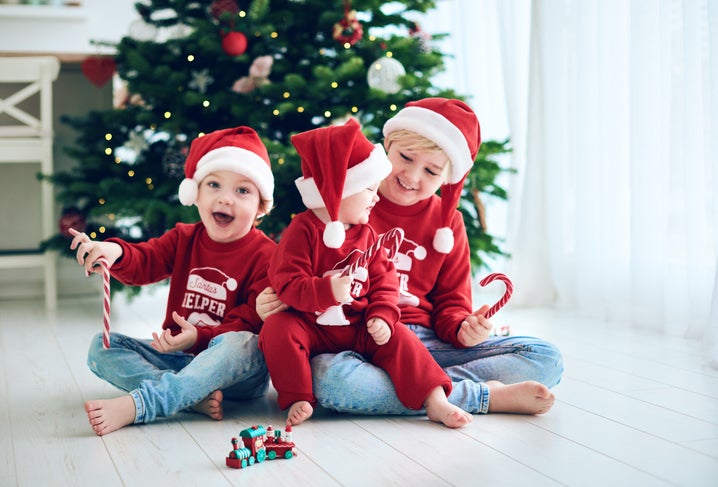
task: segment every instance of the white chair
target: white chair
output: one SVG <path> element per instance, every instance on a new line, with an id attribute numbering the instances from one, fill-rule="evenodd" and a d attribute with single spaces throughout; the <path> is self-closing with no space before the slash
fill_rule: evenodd
<path id="1" fill-rule="evenodd" d="M 34 56 L 30 57 L 0 57 L 0 83 L 12 86 L 12 94 L 0 99 L 0 165 L 5 164 L 31 163 L 39 165 L 41 173 L 49 175 L 53 173 L 53 128 L 52 105 L 52 85 L 59 73 L 60 64 L 57 58 L 46 56 Z M 57 287 L 56 252 L 52 251 L 41 252 L 38 248 L 14 252 L 0 252 L 0 268 L 44 268 L 45 303 L 48 310 L 55 310 L 57 303 Z M 49 182 L 42 181 L 39 197 L 41 201 L 41 212 L 40 219 L 43 240 L 54 235 L 55 224 L 53 188 Z M 23 103 L 35 97 L 39 97 L 39 114 L 28 113 L 29 109 Z"/>

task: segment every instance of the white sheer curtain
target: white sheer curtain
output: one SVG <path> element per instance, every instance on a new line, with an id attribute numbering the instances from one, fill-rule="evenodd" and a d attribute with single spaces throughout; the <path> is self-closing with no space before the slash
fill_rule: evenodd
<path id="1" fill-rule="evenodd" d="M 512 257 L 505 265 L 516 286 L 513 304 L 570 307 L 582 314 L 686 336 L 718 336 L 717 258 L 718 240 L 718 2 L 705 0 L 446 0 L 438 2 L 440 25 L 429 24 L 433 32 L 461 33 L 464 49 L 456 51 L 447 76 L 440 80 L 471 96 L 470 101 L 479 114 L 485 136 L 501 137 L 504 126 L 513 143 L 512 163 L 519 173 L 511 178 L 506 238 Z M 497 114 L 496 99 L 505 103 Z M 496 133 L 490 128 L 497 120 L 500 128 Z"/>

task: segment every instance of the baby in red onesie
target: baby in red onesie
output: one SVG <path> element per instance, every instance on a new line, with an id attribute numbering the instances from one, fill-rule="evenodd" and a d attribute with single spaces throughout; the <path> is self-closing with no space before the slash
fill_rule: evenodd
<path id="1" fill-rule="evenodd" d="M 426 409 L 429 419 L 456 428 L 469 423 L 473 416 L 448 402 L 447 397 L 451 390 L 451 380 L 436 363 L 416 335 L 400 322 L 396 269 L 385 251 L 377 252 L 352 274 L 343 276 L 344 271 L 378 240 L 377 234 L 368 223 L 370 212 L 378 200 L 377 191 L 379 184 L 391 171 L 391 165 L 382 146 L 372 144 L 362 133 L 359 124 L 353 119 L 343 125 L 316 129 L 295 135 L 292 142 L 301 158 L 302 175 L 295 183 L 308 210 L 297 215 L 283 233 L 280 243 L 270 262 L 269 279 L 278 296 L 290 309 L 267 317 L 260 333 L 259 346 L 263 352 L 281 409 L 289 408 L 288 422 L 297 426 L 312 415 L 316 400 L 312 390 L 311 357 L 320 353 L 353 350 L 388 372 L 403 405 L 412 409 Z"/>

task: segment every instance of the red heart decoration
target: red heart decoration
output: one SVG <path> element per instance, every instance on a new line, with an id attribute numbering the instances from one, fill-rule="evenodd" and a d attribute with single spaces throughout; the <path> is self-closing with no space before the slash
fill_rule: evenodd
<path id="1" fill-rule="evenodd" d="M 99 88 L 103 86 L 111 79 L 115 72 L 116 66 L 114 59 L 108 56 L 94 56 L 86 58 L 82 63 L 81 66 L 83 73 L 88 80 Z"/>

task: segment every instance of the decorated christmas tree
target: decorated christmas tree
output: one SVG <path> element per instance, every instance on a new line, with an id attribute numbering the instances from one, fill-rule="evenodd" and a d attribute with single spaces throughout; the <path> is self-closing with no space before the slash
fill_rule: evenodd
<path id="1" fill-rule="evenodd" d="M 181 206 L 176 196 L 190 142 L 199 134 L 245 124 L 257 130 L 268 147 L 276 180 L 275 208 L 259 227 L 278 240 L 293 214 L 305 209 L 293 181 L 301 174 L 299 159 L 290 141 L 290 135 L 356 117 L 370 139 L 380 143 L 383 123 L 409 101 L 431 96 L 464 98 L 450 89 L 433 86 L 431 77 L 444 70 L 444 56 L 416 20 L 436 5 L 432 0 L 410 0 L 388 3 L 376 0 L 150 0 L 136 4 L 140 18 L 129 26 L 128 33 L 116 47 L 116 56 L 105 61 L 115 66 L 128 91 L 118 107 L 64 120 L 79 133 L 75 146 L 64 148 L 77 163 L 71 170 L 51 176 L 63 208 L 58 235 L 44 244 L 69 253 L 67 227 L 81 228 L 96 240 L 116 236 L 135 242 L 160 235 L 179 221 L 198 221 L 195 208 Z M 461 206 L 469 234 L 474 268 L 480 267 L 488 255 L 503 254 L 496 238 L 487 233 L 481 202 L 482 194 L 505 198 L 505 191 L 494 183 L 496 177 L 503 169 L 495 157 L 509 150 L 507 142 L 485 141 L 467 182 Z"/>

